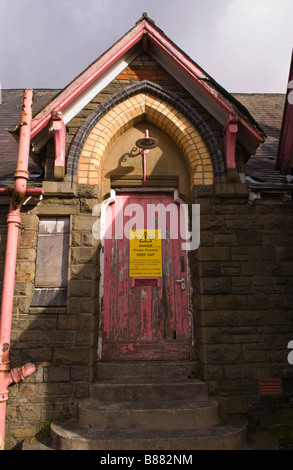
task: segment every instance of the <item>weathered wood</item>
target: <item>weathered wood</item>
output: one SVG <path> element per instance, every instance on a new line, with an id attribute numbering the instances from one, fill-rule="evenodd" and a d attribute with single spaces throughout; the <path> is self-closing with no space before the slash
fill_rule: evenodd
<path id="1" fill-rule="evenodd" d="M 124 194 L 116 197 L 116 202 L 108 207 L 107 219 L 112 221 L 112 239 L 105 239 L 105 275 L 103 305 L 103 345 L 102 360 L 143 360 L 186 359 L 190 357 L 189 345 L 188 288 L 182 289 L 181 283 L 176 281 L 184 277 L 187 284 L 187 268 L 186 252 L 181 250 L 181 243 L 180 236 L 171 239 L 172 230 L 171 223 L 179 223 L 179 206 L 175 204 L 171 195 L 146 195 Z M 133 215 L 125 215 L 130 204 L 136 204 L 144 209 L 138 221 L 138 226 L 133 227 L 129 224 L 132 229 L 145 229 L 147 222 L 147 205 L 152 204 L 157 206 L 158 212 L 152 226 L 148 225 L 147 229 L 160 230 L 162 234 L 161 245 L 162 267 L 162 276 L 147 276 L 147 264 L 142 262 L 142 271 L 146 269 L 144 277 L 130 277 L 130 241 L 126 234 L 120 239 L 116 237 L 130 220 Z M 168 215 L 164 217 L 164 209 L 171 203 L 174 220 Z M 154 269 L 157 269 L 158 260 L 155 260 Z M 121 224 L 120 229 L 117 223 L 118 218 Z M 148 266 L 152 266 L 151 260 Z M 148 253 L 146 249 L 145 258 Z M 164 225 L 166 220 L 166 230 Z"/>
<path id="2" fill-rule="evenodd" d="M 67 286 L 68 276 L 68 261 L 69 239 L 69 217 L 48 217 L 40 219 L 39 226 L 38 244 L 36 264 L 36 276 L 35 283 L 36 287 L 42 287 L 49 288 L 58 287 L 58 288 Z"/>

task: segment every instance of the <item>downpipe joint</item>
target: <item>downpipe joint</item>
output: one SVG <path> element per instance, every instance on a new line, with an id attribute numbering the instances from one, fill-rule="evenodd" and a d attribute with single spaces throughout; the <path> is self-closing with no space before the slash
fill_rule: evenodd
<path id="1" fill-rule="evenodd" d="M 19 383 L 27 377 L 31 375 L 35 372 L 36 368 L 34 364 L 28 363 L 21 367 L 10 369 L 9 364 L 0 364 L 0 403 L 8 400 L 8 396 L 9 392 L 8 387 L 13 384 Z"/>

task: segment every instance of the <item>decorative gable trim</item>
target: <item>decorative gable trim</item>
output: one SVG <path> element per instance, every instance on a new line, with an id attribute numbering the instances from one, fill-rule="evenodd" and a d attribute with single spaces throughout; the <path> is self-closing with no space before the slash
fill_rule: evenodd
<path id="1" fill-rule="evenodd" d="M 217 142 L 212 132 L 209 127 L 197 112 L 186 102 L 176 95 L 149 81 L 145 80 L 128 86 L 114 94 L 98 106 L 88 117 L 80 127 L 72 143 L 68 158 L 67 173 L 72 176 L 77 176 L 78 172 L 80 157 L 87 139 L 94 128 L 103 117 L 118 105 L 130 98 L 139 94 L 144 93 L 158 98 L 163 102 L 172 106 L 188 120 L 197 131 L 203 140 L 212 161 L 213 169 L 213 176 L 221 176 L 225 175 L 225 166 L 223 158 Z"/>
<path id="2" fill-rule="evenodd" d="M 183 52 L 147 17 L 143 17 L 133 28 L 103 55 L 71 83 L 48 105 L 32 120 L 32 142 L 33 150 L 37 151 L 45 141 L 51 131 L 50 122 L 52 111 L 61 111 L 64 117 L 65 125 L 76 114 L 100 91 L 132 61 L 142 50 L 146 50 L 172 75 L 224 126 L 229 115 L 236 113 L 239 117 L 239 139 L 250 154 L 254 153 L 258 145 L 264 141 L 264 135 L 248 112 L 227 92 L 221 87 Z M 37 137 L 41 132 L 41 138 Z"/>
<path id="3" fill-rule="evenodd" d="M 102 73 L 87 86 L 78 93 L 75 89 L 66 100 L 66 96 L 62 99 L 62 92 L 35 117 L 33 121 L 33 127 L 31 136 L 32 144 L 32 150 L 37 153 L 52 134 L 53 129 L 51 121 L 51 113 L 62 112 L 63 118 L 65 124 L 69 123 L 86 105 L 118 75 L 135 59 L 138 53 L 136 50 L 134 53 L 130 53 L 123 56 L 115 63 L 109 67 L 105 73 Z M 65 94 L 67 89 L 63 90 Z"/>

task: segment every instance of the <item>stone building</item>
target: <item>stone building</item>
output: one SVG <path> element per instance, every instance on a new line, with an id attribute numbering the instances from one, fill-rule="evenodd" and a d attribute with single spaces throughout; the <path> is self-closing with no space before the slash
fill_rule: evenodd
<path id="1" fill-rule="evenodd" d="M 6 418 L 7 435 L 17 441 L 34 436 L 39 426 L 54 420 L 54 445 L 69 449 L 71 444 L 91 448 L 163 448 L 168 439 L 157 423 L 156 441 L 137 441 L 131 433 L 134 427 L 139 440 L 141 423 L 133 410 L 133 400 L 139 396 L 137 408 L 146 409 L 140 402 L 151 401 L 151 420 L 170 423 L 179 434 L 169 448 L 243 448 L 247 429 L 266 428 L 274 436 L 275 424 L 289 427 L 292 398 L 292 366 L 288 359 L 288 344 L 293 338 L 293 280 L 292 191 L 291 163 L 284 165 L 282 150 L 292 136 L 282 123 L 290 106 L 285 94 L 230 94 L 188 57 L 145 14 L 129 32 L 62 90 L 35 90 L 31 131 L 28 188 L 43 189 L 36 195 L 30 192 L 22 203 L 15 277 L 10 356 L 11 368 L 34 362 L 37 371 L 22 382 L 9 387 Z M 4 188 L 13 188 L 13 175 L 16 165 L 21 114 L 23 90 L 3 90 L 1 111 L 1 268 L 3 272 L 6 246 L 7 217 L 11 194 Z M 189 417 L 181 430 L 164 415 L 183 412 L 183 392 L 171 387 L 175 384 L 186 389 L 191 385 L 201 388 L 186 398 Z M 116 412 L 109 416 L 104 402 L 97 418 L 96 399 L 105 392 Z M 80 440 L 85 427 L 99 429 L 99 437 Z M 110 379 L 115 379 L 119 390 L 101 390 Z M 126 445 L 113 422 L 119 423 L 128 439 Z M 212 445 L 199 432 L 211 428 Z M 186 211 L 187 207 L 191 238 L 184 232 Z M 145 223 L 149 206 L 155 212 L 150 224 Z M 77 426 L 78 431 L 65 435 L 66 426 Z M 233 442 L 224 439 L 225 431 L 236 436 Z M 126 425 L 122 418 L 123 408 L 131 418 Z M 72 417 L 68 424 L 59 424 L 63 417 Z M 128 390 L 131 381 L 136 383 L 137 389 Z M 159 399 L 153 390 L 160 384 Z M 153 432 L 154 423 L 144 424 Z M 178 225 L 182 231 L 171 235 Z M 127 406 L 118 407 L 119 398 Z"/>

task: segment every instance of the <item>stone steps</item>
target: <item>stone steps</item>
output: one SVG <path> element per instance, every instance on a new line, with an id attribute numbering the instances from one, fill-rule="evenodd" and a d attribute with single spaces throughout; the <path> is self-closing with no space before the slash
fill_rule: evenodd
<path id="1" fill-rule="evenodd" d="M 102 381 L 90 386 L 91 398 L 103 402 L 114 402 L 153 401 L 196 399 L 198 401 L 207 401 L 207 391 L 206 384 L 198 380 L 192 380 L 181 382 L 162 380 L 161 382 L 149 381 L 146 378 L 144 381 L 140 380 L 139 382 L 128 379 L 127 383 L 116 381 Z"/>
<path id="2" fill-rule="evenodd" d="M 247 424 L 244 418 L 235 417 L 221 422 L 219 404 L 216 400 L 209 398 L 206 384 L 200 380 L 191 378 L 194 364 L 188 361 L 174 363 L 170 362 L 100 363 L 97 371 L 98 381 L 90 386 L 90 399 L 80 402 L 79 406 L 77 422 L 60 425 L 53 423 L 51 427 L 51 446 L 57 450 L 175 450 L 222 449 L 243 449 Z"/>
<path id="3" fill-rule="evenodd" d="M 142 430 L 132 429 L 116 431 L 109 430 L 105 431 L 101 429 L 92 429 L 82 430 L 77 426 L 52 424 L 52 445 L 55 449 L 62 450 L 160 450 L 169 451 L 178 450 L 243 450 L 246 433 L 246 420 L 242 417 L 237 417 L 225 421 L 220 424 L 209 427 L 196 427 L 192 429 L 162 430 Z"/>
<path id="4" fill-rule="evenodd" d="M 123 380 L 136 378 L 136 380 L 141 379 L 161 379 L 166 378 L 170 380 L 174 379 L 177 381 L 184 379 L 188 379 L 193 373 L 197 374 L 197 365 L 195 361 L 174 361 L 170 362 L 166 361 L 126 361 L 124 362 L 103 362 L 99 363 L 96 373 L 98 380 Z"/>
<path id="5" fill-rule="evenodd" d="M 178 429 L 178 422 L 185 429 L 191 429 L 195 426 L 205 426 L 217 424 L 219 421 L 219 403 L 215 400 L 204 402 L 170 402 L 162 404 L 160 403 L 138 402 L 134 403 L 102 404 L 93 402 L 81 403 L 79 407 L 79 425 L 83 428 L 96 428 L 101 427 L 106 430 L 111 429 L 161 429 L 163 427 L 167 429 Z"/>

